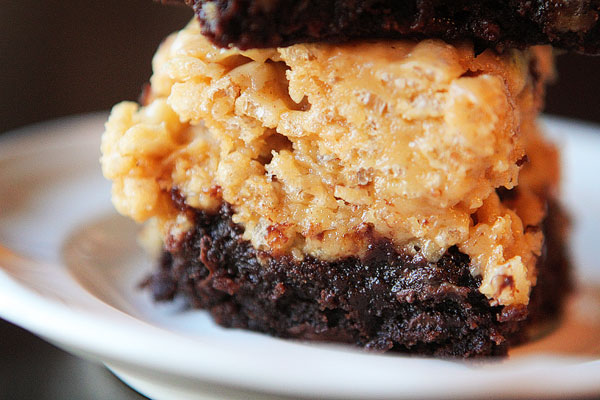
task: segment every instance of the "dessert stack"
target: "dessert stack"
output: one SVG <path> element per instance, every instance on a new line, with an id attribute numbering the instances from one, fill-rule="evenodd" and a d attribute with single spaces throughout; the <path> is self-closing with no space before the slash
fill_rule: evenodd
<path id="1" fill-rule="evenodd" d="M 543 1 L 501 2 L 383 1 L 189 0 L 197 15 L 186 27 L 163 41 L 153 60 L 153 74 L 140 104 L 125 101 L 113 107 L 102 141 L 102 166 L 105 177 L 113 181 L 112 198 L 117 211 L 147 225 L 142 236 L 146 247 L 159 258 L 159 266 L 144 284 L 158 301 L 183 296 L 191 306 L 207 310 L 218 324 L 295 339 L 341 342 L 377 350 L 450 357 L 504 356 L 511 345 L 527 339 L 535 328 L 557 315 L 569 287 L 565 224 L 557 197 L 560 172 L 557 151 L 541 134 L 536 121 L 543 104 L 544 86 L 554 77 L 552 46 L 590 54 L 598 53 L 598 6 L 586 2 L 554 1 L 565 6 L 551 9 Z"/>

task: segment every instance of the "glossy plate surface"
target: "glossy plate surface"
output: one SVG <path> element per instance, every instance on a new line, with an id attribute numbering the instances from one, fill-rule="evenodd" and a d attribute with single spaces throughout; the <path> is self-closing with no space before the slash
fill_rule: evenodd
<path id="1" fill-rule="evenodd" d="M 513 350 L 508 360 L 469 363 L 366 353 L 347 347 L 286 341 L 250 332 L 223 329 L 213 324 L 204 312 L 185 310 L 180 303 L 154 305 L 147 293 L 136 288 L 153 264 L 136 245 L 137 226 L 114 212 L 110 202 L 110 184 L 102 178 L 98 161 L 100 137 L 106 114 L 92 114 L 36 125 L 0 138 L 0 316 L 31 331 L 78 355 L 105 363 L 133 387 L 155 398 L 269 398 L 275 396 L 357 399 L 481 397 L 549 397 L 600 394 L 600 264 L 597 256 L 600 228 L 600 127 L 548 117 L 544 122 L 563 150 L 564 171 L 563 198 L 574 220 L 572 250 L 579 286 L 568 306 L 567 315 L 548 337 Z"/>

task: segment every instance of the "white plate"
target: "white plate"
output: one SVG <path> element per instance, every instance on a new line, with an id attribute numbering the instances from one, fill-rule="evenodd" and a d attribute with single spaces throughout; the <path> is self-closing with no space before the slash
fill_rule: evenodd
<path id="1" fill-rule="evenodd" d="M 100 175 L 98 147 L 105 114 L 65 119 L 33 126 L 0 139 L 0 312 L 1 316 L 78 355 L 104 363 L 128 383 L 148 396 L 160 399 L 187 398 L 263 398 L 277 396 L 357 399 L 479 397 L 567 397 L 600 393 L 600 285 L 600 271 L 597 254 L 600 225 L 600 128 L 572 121 L 547 118 L 548 128 L 561 144 L 565 166 L 564 199 L 574 219 L 573 253 L 579 281 L 584 282 L 570 303 L 567 316 L 555 332 L 543 339 L 512 351 L 508 360 L 467 363 L 389 355 L 373 355 L 347 347 L 286 341 L 244 331 L 228 330 L 215 326 L 202 311 L 184 311 L 181 304 L 154 305 L 146 292 L 134 289 L 153 265 L 135 245 L 137 226 L 114 213 L 109 199 L 110 185 Z"/>

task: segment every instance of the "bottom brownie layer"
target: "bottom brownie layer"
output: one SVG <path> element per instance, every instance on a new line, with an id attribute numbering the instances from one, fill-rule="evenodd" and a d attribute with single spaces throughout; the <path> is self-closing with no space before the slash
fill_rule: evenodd
<path id="1" fill-rule="evenodd" d="M 289 257 L 277 257 L 255 250 L 248 242 L 241 239 L 243 229 L 231 221 L 232 209 L 225 203 L 217 214 L 212 215 L 190 210 L 194 214 L 195 226 L 180 242 L 169 242 L 169 251 L 163 254 L 160 269 L 147 280 L 146 285 L 151 289 L 156 300 L 169 300 L 182 294 L 192 307 L 206 309 L 220 325 L 254 330 L 281 337 L 350 343 L 380 351 L 393 351 L 449 357 L 470 357 L 506 354 L 509 344 L 526 339 L 529 321 L 540 322 L 556 315 L 568 288 L 567 269 L 559 209 L 552 205 L 544 227 L 546 238 L 544 251 L 538 262 L 538 284 L 533 290 L 529 306 L 490 306 L 487 298 L 478 291 L 479 281 L 469 273 L 469 257 L 452 248 L 436 263 L 431 263 L 418 256 L 400 254 L 386 241 L 375 242 L 363 259 L 349 258 L 334 262 L 324 262 L 308 257 L 299 262 Z"/>

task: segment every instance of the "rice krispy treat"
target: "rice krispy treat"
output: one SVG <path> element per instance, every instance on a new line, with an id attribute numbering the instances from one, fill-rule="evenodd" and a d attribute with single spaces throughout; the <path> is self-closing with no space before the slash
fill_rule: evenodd
<path id="1" fill-rule="evenodd" d="M 102 165 L 105 176 L 113 181 L 113 203 L 120 212 L 140 222 L 148 221 L 165 253 L 160 270 L 148 282 L 158 300 L 183 294 L 192 305 L 208 309 L 219 323 L 290 337 L 350 342 L 376 349 L 467 357 L 505 353 L 510 340 L 523 335 L 528 308 L 537 279 L 566 280 L 561 233 L 544 230 L 552 218 L 547 210 L 554 202 L 559 173 L 556 150 L 541 137 L 535 121 L 542 104 L 544 86 L 553 73 L 551 50 L 546 47 L 476 52 L 468 42 L 447 43 L 437 39 L 358 42 L 336 45 L 320 43 L 247 50 L 218 48 L 202 35 L 199 23 L 194 21 L 162 44 L 153 61 L 154 74 L 142 105 L 125 101 L 113 108 L 102 141 Z M 562 294 L 537 294 L 556 311 Z"/>

